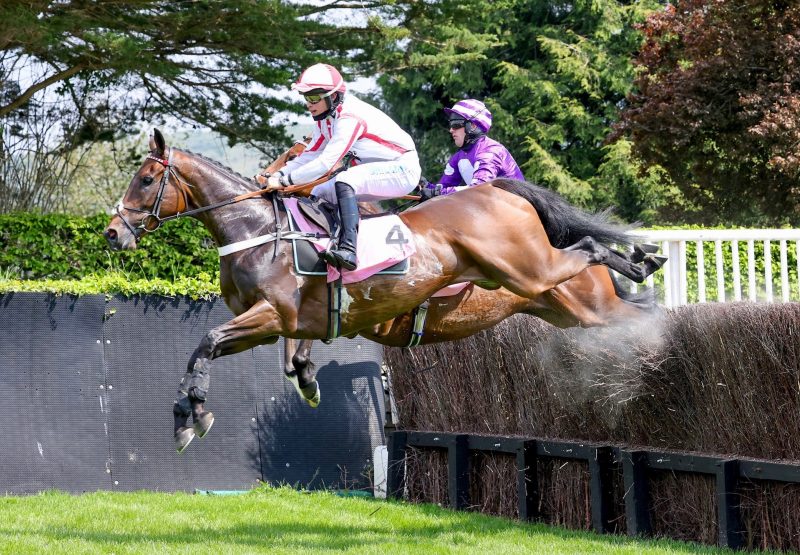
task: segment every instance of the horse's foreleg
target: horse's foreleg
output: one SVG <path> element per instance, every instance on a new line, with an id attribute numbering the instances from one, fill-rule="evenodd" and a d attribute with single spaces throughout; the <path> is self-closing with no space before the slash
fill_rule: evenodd
<path id="1" fill-rule="evenodd" d="M 201 438 L 205 436 L 213 424 L 214 420 L 213 413 L 206 411 L 204 407 L 210 383 L 210 359 L 193 357 L 194 362 L 181 380 L 173 407 L 175 437 L 177 452 L 182 452 L 194 438 L 195 434 Z M 188 427 L 188 418 L 191 413 L 193 420 L 193 427 Z"/>
<path id="2" fill-rule="evenodd" d="M 219 356 L 237 353 L 267 342 L 281 333 L 281 319 L 274 307 L 262 299 L 246 312 L 226 323 L 208 332 L 190 358 L 187 371 L 181 381 L 173 407 L 173 412 L 175 419 L 175 441 L 178 452 L 182 452 L 196 436 L 204 437 L 214 423 L 214 414 L 204 408 L 210 383 L 211 361 Z M 187 426 L 189 414 L 193 416 L 193 428 Z"/>
<path id="3" fill-rule="evenodd" d="M 316 378 L 317 369 L 310 357 L 313 340 L 306 339 L 301 341 L 299 346 L 295 350 L 296 340 L 286 338 L 285 343 L 285 361 L 284 370 L 285 376 L 294 386 L 299 395 L 313 408 L 318 407 L 321 397 L 320 388 Z"/>

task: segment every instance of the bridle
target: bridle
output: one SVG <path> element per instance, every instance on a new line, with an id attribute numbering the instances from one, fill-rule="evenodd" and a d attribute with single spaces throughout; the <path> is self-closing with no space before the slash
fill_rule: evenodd
<path id="1" fill-rule="evenodd" d="M 260 190 L 242 194 L 223 201 L 163 217 L 160 214 L 164 193 L 171 174 L 177 183 L 183 182 L 178 176 L 171 159 L 173 150 L 169 147 L 167 158 L 160 158 L 150 153 L 145 157 L 159 163 L 164 167 L 157 194 L 152 208 L 148 210 L 126 206 L 119 202 L 116 207 L 116 214 L 138 241 L 144 232 L 153 232 L 159 229 L 163 223 L 182 217 L 190 216 L 239 202 L 251 198 L 259 197 L 270 193 Z M 133 212 L 146 214 L 135 228 L 122 214 L 120 209 Z M 181 192 L 184 198 L 184 206 L 189 206 L 186 190 L 182 187 L 176 185 L 177 189 Z M 273 206 L 275 195 L 271 195 L 273 199 Z M 277 218 L 277 207 L 275 211 Z"/>
<path id="2" fill-rule="evenodd" d="M 117 215 L 137 240 L 146 232 L 153 232 L 160 228 L 163 223 L 170 220 L 196 212 L 196 211 L 179 212 L 173 215 L 164 217 L 160 217 L 160 212 L 164 194 L 170 175 L 173 175 L 178 182 L 179 180 L 173 165 L 171 164 L 172 148 L 170 147 L 168 153 L 167 158 L 159 158 L 151 153 L 145 158 L 153 160 L 161 164 L 164 168 L 155 201 L 152 208 L 148 210 L 126 206 L 119 202 L 115 208 Z M 145 214 L 137 227 L 134 227 L 122 213 L 120 209 L 130 212 L 142 213 Z M 188 206 L 188 199 L 186 199 L 186 191 L 179 187 L 178 188 L 184 196 L 185 206 Z"/>

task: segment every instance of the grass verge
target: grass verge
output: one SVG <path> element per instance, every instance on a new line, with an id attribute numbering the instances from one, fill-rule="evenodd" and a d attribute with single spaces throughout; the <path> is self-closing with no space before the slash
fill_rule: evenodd
<path id="1" fill-rule="evenodd" d="M 220 554 L 285 553 L 425 553 L 593 553 L 667 554 L 678 553 L 730 553 L 726 550 L 665 540 L 642 541 L 619 536 L 604 536 L 465 512 L 455 512 L 432 505 L 418 505 L 362 498 L 343 498 L 327 492 L 302 492 L 286 487 L 273 488 L 265 486 L 243 495 L 225 496 L 143 492 L 128 493 L 100 492 L 79 495 L 51 492 L 33 496 L 0 498 L 0 554 L 52 553 L 153 553 Z"/>

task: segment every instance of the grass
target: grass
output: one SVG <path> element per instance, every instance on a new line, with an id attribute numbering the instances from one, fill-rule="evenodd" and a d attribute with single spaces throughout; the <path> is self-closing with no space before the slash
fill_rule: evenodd
<path id="1" fill-rule="evenodd" d="M 361 498 L 344 498 L 325 492 L 300 492 L 287 487 L 272 488 L 266 486 L 243 495 L 225 496 L 143 492 L 128 493 L 100 492 L 78 495 L 50 492 L 28 497 L 0 497 L 0 554 L 49 553 L 99 553 L 108 554 L 149 553 L 222 554 L 342 552 L 391 554 L 410 553 L 430 554 L 435 553 L 628 553 L 632 554 L 701 553 L 725 553 L 729 551 L 665 540 L 641 541 L 619 536 L 599 535 L 519 522 L 472 513 L 450 511 L 433 505 L 418 505 Z"/>

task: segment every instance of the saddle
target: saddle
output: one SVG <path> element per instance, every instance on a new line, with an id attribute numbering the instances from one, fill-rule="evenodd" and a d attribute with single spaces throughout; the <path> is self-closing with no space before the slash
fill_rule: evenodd
<path id="1" fill-rule="evenodd" d="M 320 228 L 330 237 L 337 239 L 340 225 L 337 207 L 322 199 L 312 196 L 310 197 L 296 197 L 298 209 L 307 220 Z M 321 257 L 319 253 L 310 242 L 301 240 L 292 240 L 293 246 L 295 267 L 298 273 L 304 275 L 328 275 L 327 264 Z M 380 271 L 376 274 L 405 274 L 409 267 L 409 260 L 407 259 Z M 298 226 L 289 211 L 289 221 L 290 229 L 297 230 Z M 375 216 L 370 214 L 365 217 Z"/>
<path id="2" fill-rule="evenodd" d="M 298 208 L 308 220 L 315 224 L 325 231 L 329 236 L 333 236 L 333 232 L 339 227 L 338 209 L 330 203 L 322 199 L 312 196 L 298 198 Z"/>

